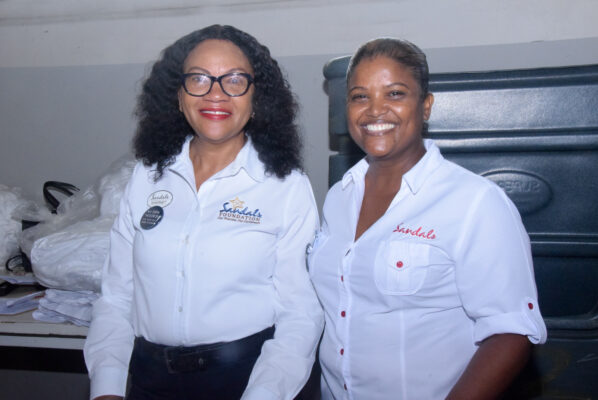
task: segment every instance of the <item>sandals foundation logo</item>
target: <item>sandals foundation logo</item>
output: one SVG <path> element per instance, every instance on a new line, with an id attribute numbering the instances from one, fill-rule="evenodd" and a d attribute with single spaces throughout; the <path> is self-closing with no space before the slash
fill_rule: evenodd
<path id="1" fill-rule="evenodd" d="M 224 203 L 219 213 L 218 219 L 221 219 L 246 223 L 260 224 L 262 216 L 258 208 L 252 211 L 246 206 L 244 207 L 245 202 L 241 200 L 237 197 L 234 199 L 230 200 Z"/>

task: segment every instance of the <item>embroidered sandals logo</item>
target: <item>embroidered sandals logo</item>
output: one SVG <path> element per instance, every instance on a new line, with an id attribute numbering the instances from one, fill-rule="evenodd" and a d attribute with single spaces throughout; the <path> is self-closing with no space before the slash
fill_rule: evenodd
<path id="1" fill-rule="evenodd" d="M 427 230 L 429 231 L 424 230 L 421 226 L 416 229 L 408 228 L 403 226 L 403 223 L 401 223 L 392 231 L 395 232 L 410 235 L 425 239 L 435 239 L 436 237 L 433 229 Z"/>
<path id="2" fill-rule="evenodd" d="M 222 208 L 219 212 L 218 219 L 222 219 L 246 223 L 260 224 L 261 222 L 262 215 L 258 209 L 251 211 L 248 207 L 244 206 L 245 202 L 240 200 L 237 196 L 236 198 L 228 201 L 223 204 Z"/>

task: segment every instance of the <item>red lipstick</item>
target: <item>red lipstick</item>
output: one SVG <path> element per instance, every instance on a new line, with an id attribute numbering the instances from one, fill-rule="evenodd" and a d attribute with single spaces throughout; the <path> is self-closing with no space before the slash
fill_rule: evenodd
<path id="1" fill-rule="evenodd" d="M 208 119 L 215 120 L 223 120 L 231 116 L 233 114 L 232 113 L 224 109 L 220 108 L 203 108 L 199 110 L 199 111 L 202 116 Z"/>

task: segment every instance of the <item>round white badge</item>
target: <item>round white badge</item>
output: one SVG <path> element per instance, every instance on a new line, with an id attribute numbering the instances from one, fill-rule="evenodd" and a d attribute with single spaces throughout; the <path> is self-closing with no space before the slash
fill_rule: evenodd
<path id="1" fill-rule="evenodd" d="M 159 206 L 163 208 L 167 206 L 171 203 L 173 199 L 173 195 L 168 191 L 164 190 L 160 190 L 153 193 L 149 196 L 147 202 L 147 206 L 150 207 Z"/>

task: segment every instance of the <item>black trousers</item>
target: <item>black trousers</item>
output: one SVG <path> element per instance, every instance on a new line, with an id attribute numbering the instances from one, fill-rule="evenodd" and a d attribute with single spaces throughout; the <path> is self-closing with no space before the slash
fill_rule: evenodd
<path id="1" fill-rule="evenodd" d="M 227 342 L 191 347 L 173 347 L 160 345 L 149 342 L 142 338 L 136 338 L 129 367 L 129 390 L 126 400 L 238 400 L 244 391 L 254 365 L 260 353 L 263 343 L 273 336 L 274 328 L 269 328 L 250 336 L 231 342 Z"/>

